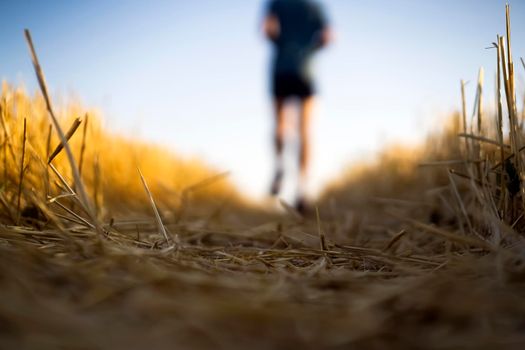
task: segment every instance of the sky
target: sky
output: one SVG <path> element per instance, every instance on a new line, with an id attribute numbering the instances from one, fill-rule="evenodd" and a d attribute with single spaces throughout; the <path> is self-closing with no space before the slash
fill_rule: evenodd
<path id="1" fill-rule="evenodd" d="M 265 2 L 260 0 L 130 1 L 107 0 L 75 1 L 0 0 L 0 78 L 16 84 L 22 84 L 32 93 L 37 87 L 23 35 L 23 28 L 30 28 L 53 98 L 76 96 L 88 107 L 95 107 L 103 111 L 106 125 L 112 130 L 168 147 L 178 154 L 200 157 L 217 169 L 231 172 L 231 179 L 250 196 L 261 199 L 267 192 L 273 169 L 271 129 L 273 125 L 268 85 L 268 66 L 272 50 L 259 31 Z M 310 193 L 314 194 L 353 162 L 373 159 L 375 153 L 393 143 L 416 144 L 429 132 L 440 128 L 446 116 L 460 106 L 460 79 L 467 79 L 467 104 L 471 113 L 479 66 L 485 67 L 489 106 L 492 102 L 496 51 L 486 49 L 505 28 L 504 0 L 441 0 L 437 1 L 396 0 L 324 0 L 323 3 L 335 33 L 335 42 L 316 58 L 316 70 L 320 93 L 312 127 L 313 153 Z M 525 55 L 525 2 L 515 0 L 511 3 L 515 62 Z M 524 69 L 518 66 L 518 93 L 523 93 Z M 290 176 L 286 187 L 290 191 L 292 184 Z"/>

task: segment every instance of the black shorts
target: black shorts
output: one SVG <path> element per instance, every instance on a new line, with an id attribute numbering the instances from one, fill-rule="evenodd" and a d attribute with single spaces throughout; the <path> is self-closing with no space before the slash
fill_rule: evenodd
<path id="1" fill-rule="evenodd" d="M 273 97 L 279 98 L 298 97 L 304 99 L 312 96 L 315 92 L 314 84 L 311 80 L 296 74 L 283 74 L 277 73 L 273 75 L 272 89 Z"/>

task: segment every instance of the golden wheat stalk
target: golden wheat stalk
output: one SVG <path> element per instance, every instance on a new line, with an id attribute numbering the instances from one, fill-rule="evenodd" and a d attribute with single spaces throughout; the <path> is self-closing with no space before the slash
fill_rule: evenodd
<path id="1" fill-rule="evenodd" d="M 24 118 L 23 123 L 22 153 L 20 163 L 20 167 L 18 187 L 17 202 L 17 217 L 16 224 L 18 225 L 20 220 L 21 214 L 21 207 L 20 209 L 23 183 L 24 176 L 25 170 L 24 166 L 25 160 L 26 149 L 27 135 L 27 125 L 26 118 Z"/>
<path id="2" fill-rule="evenodd" d="M 502 61 L 501 52 L 499 48 L 500 38 L 498 34 L 495 45 L 497 53 L 497 60 L 496 91 L 497 113 L 496 117 L 497 137 L 498 141 L 503 145 L 504 141 L 503 130 L 503 108 L 502 103 L 501 80 L 501 63 Z M 505 166 L 504 162 L 505 156 L 505 152 L 503 147 L 500 147 L 500 155 L 501 169 L 500 167 L 501 174 L 499 177 L 500 192 L 500 196 L 499 209 L 501 213 L 504 207 L 506 194 L 505 187 L 505 183 L 503 175 L 505 171 Z"/>
<path id="3" fill-rule="evenodd" d="M 462 110 L 463 132 L 464 134 L 468 134 L 467 117 L 466 97 L 465 90 L 465 86 L 466 84 L 464 80 L 461 80 L 461 90 Z M 465 139 L 466 156 L 467 160 L 471 158 L 470 149 L 469 143 L 470 145 L 470 143 L 468 139 Z"/>
<path id="4" fill-rule="evenodd" d="M 483 106 L 483 91 L 484 75 L 484 71 L 483 67 L 480 67 L 478 77 L 478 83 L 477 87 L 478 91 L 477 118 L 477 131 L 480 136 L 482 135 L 482 128 Z"/>
<path id="5" fill-rule="evenodd" d="M 25 29 L 25 35 L 27 43 L 29 47 L 32 60 L 39 85 L 43 95 L 47 110 L 61 142 L 65 150 L 73 175 L 75 182 L 77 185 L 80 203 L 88 214 L 91 221 L 96 226 L 99 233 L 103 233 L 103 231 L 98 223 L 98 221 L 86 192 L 85 187 L 80 176 L 73 154 L 66 137 L 55 115 L 48 92 L 43 71 L 40 65 L 29 30 Z"/>
<path id="6" fill-rule="evenodd" d="M 141 168 L 137 168 L 143 185 L 148 197 L 155 216 L 159 231 L 164 237 L 168 245 L 170 244 L 170 240 L 168 236 L 167 232 L 161 218 L 153 197 L 145 179 L 140 169 Z"/>
<path id="7" fill-rule="evenodd" d="M 82 122 L 83 121 L 79 118 L 75 118 L 70 128 L 65 135 L 65 138 L 67 142 L 68 142 L 75 133 L 78 128 Z M 48 159 L 48 163 L 51 163 L 57 155 L 61 152 L 64 147 L 64 143 L 59 143 L 55 149 L 51 154 Z"/>
<path id="8" fill-rule="evenodd" d="M 4 141 L 3 139 L 4 145 L 4 173 L 6 182 L 8 179 L 7 171 L 8 167 L 8 157 L 7 150 L 9 150 L 10 155 L 13 161 L 16 162 L 16 157 L 13 145 L 11 141 L 11 132 L 9 126 L 7 122 L 7 102 L 5 98 L 4 100 L 3 107 L 0 116 L 0 122 L 1 122 L 4 134 Z"/>
<path id="9" fill-rule="evenodd" d="M 89 118 L 89 114 L 86 113 L 85 116 L 84 121 L 85 119 L 83 130 L 82 141 L 80 150 L 79 163 L 78 168 L 79 166 L 79 175 L 82 176 L 82 171 L 84 160 L 84 155 L 86 147 L 87 128 L 88 126 Z"/>

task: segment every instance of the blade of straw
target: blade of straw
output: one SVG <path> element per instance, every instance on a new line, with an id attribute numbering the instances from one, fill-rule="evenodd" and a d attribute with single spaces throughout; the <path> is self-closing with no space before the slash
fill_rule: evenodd
<path id="1" fill-rule="evenodd" d="M 467 114 L 466 103 L 465 86 L 466 84 L 464 80 L 461 80 L 461 88 L 462 108 L 463 129 L 463 131 L 466 135 L 468 133 L 467 124 Z M 470 153 L 469 140 L 465 138 L 465 146 L 466 148 L 467 158 L 470 158 Z"/>
<path id="2" fill-rule="evenodd" d="M 82 140 L 80 152 L 79 161 L 79 166 L 78 164 L 79 169 L 79 173 L 80 177 L 82 175 L 82 171 L 84 159 L 84 155 L 86 146 L 86 142 L 87 130 L 89 119 L 89 115 L 86 113 L 85 115 Z"/>
<path id="3" fill-rule="evenodd" d="M 499 49 L 500 37 L 498 34 L 496 47 L 497 51 L 497 68 L 496 87 L 497 91 L 496 95 L 497 103 L 497 121 L 498 141 L 502 144 L 504 143 L 503 132 L 503 108 L 502 104 L 501 81 L 501 52 Z M 503 176 L 500 176 L 500 192 L 501 192 L 499 205 L 499 209 L 502 210 L 504 206 L 505 196 L 505 182 Z M 503 174 L 505 171 L 505 166 L 504 164 L 505 152 L 502 146 L 500 149 L 501 173 Z"/>
<path id="4" fill-rule="evenodd" d="M 231 172 L 227 171 L 226 171 L 210 177 L 200 181 L 184 189 L 185 192 L 193 192 L 201 189 L 211 185 L 216 182 L 221 180 L 229 176 Z"/>
<path id="5" fill-rule="evenodd" d="M 82 223 L 88 227 L 94 229 L 95 227 L 89 221 L 77 214 L 67 207 L 65 206 L 57 200 L 53 201 L 53 202 L 65 211 L 74 217 Z"/>
<path id="6" fill-rule="evenodd" d="M 81 118 L 76 118 L 70 128 L 65 135 L 66 141 L 69 141 L 70 139 L 74 134 L 82 122 Z M 48 163 L 51 163 L 57 155 L 61 152 L 64 147 L 64 143 L 59 143 L 48 159 Z"/>
<path id="7" fill-rule="evenodd" d="M 471 134 L 467 134 L 461 133 L 462 134 L 458 134 L 458 137 L 466 138 L 486 143 L 492 144 L 501 148 L 510 148 L 510 145 L 504 144 L 498 141 L 481 136 Z"/>
<path id="8" fill-rule="evenodd" d="M 158 228 L 161 234 L 162 233 L 168 244 L 171 243 L 168 241 L 170 241 L 167 233 L 162 221 L 153 197 L 150 191 L 146 181 L 140 169 L 141 168 L 137 168 L 138 171 L 143 185 L 146 192 L 150 201 L 150 203 L 154 212 L 158 227 Z"/>
<path id="9" fill-rule="evenodd" d="M 320 248 L 322 251 L 326 251 L 327 250 L 326 247 L 325 236 L 321 228 L 321 223 L 319 211 L 318 207 L 316 205 L 316 214 L 317 226 L 320 243 Z"/>
<path id="10" fill-rule="evenodd" d="M 48 128 L 46 143 L 46 154 L 45 152 L 46 159 L 49 159 L 51 143 L 52 127 L 51 123 Z M 44 178 L 45 184 L 45 196 L 44 198 L 46 199 L 50 193 L 50 183 L 49 170 L 47 166 L 45 166 L 45 175 L 44 173 L 45 179 Z"/>
<path id="11" fill-rule="evenodd" d="M 492 252 L 496 252 L 498 249 L 488 242 L 474 237 L 464 236 L 430 225 L 426 224 L 410 218 L 403 217 L 402 219 L 407 222 L 409 222 L 412 226 L 423 230 L 429 233 L 439 236 L 448 240 L 454 242 L 461 244 L 465 244 L 481 248 L 488 251 Z"/>
<path id="12" fill-rule="evenodd" d="M 23 123 L 23 131 L 22 150 L 22 154 L 20 164 L 19 182 L 18 186 L 17 205 L 17 221 L 16 219 L 17 225 L 18 225 L 21 215 L 21 210 L 20 210 L 22 190 L 24 175 L 25 171 L 24 166 L 26 149 L 27 131 L 27 125 L 26 118 L 24 118 Z"/>
<path id="13" fill-rule="evenodd" d="M 297 220 L 302 220 L 303 218 L 300 213 L 295 210 L 295 208 L 294 208 L 284 200 L 283 199 L 279 199 L 279 202 L 281 205 L 290 216 Z"/>
<path id="14" fill-rule="evenodd" d="M 509 115 L 513 123 L 511 130 L 514 135 L 514 141 L 516 144 L 516 149 L 520 149 L 522 144 L 522 133 L 518 124 L 518 115 L 516 99 L 514 65 L 512 56 L 511 37 L 510 5 L 506 3 L 506 23 L 507 45 L 508 54 L 507 58 L 508 72 L 508 84 L 509 88 L 507 97 L 509 109 Z M 522 154 L 517 153 L 515 159 L 521 185 L 520 188 L 521 192 L 522 204 L 525 205 L 525 186 L 524 188 L 525 171 L 523 167 L 523 163 Z"/>
<path id="15" fill-rule="evenodd" d="M 79 174 L 77 165 L 72 152 L 65 135 L 54 113 L 45 80 L 43 71 L 40 65 L 29 30 L 25 29 L 24 31 L 27 43 L 29 47 L 33 64 L 39 85 L 43 95 L 47 110 L 61 142 L 64 146 L 65 151 L 70 164 L 75 182 L 77 186 L 80 201 L 87 211 L 90 218 L 96 226 L 99 233 L 102 233 L 103 231 L 97 221 L 96 216 L 94 213 L 82 181 Z"/>
<path id="16" fill-rule="evenodd" d="M 483 91 L 484 75 L 484 71 L 483 67 L 480 67 L 479 71 L 478 80 L 478 102 L 477 109 L 478 113 L 477 116 L 477 120 L 478 134 L 481 135 L 482 133 L 482 127 L 483 105 Z"/>
<path id="17" fill-rule="evenodd" d="M 7 105 L 6 107 L 7 103 L 4 99 L 4 106 L 1 111 L 0 115 L 0 119 L 4 133 L 4 142 L 6 142 L 8 147 L 6 148 L 4 144 L 4 161 L 7 162 L 7 149 L 9 150 L 11 156 L 14 161 L 16 160 L 15 151 L 14 153 L 13 145 L 10 140 L 10 137 L 11 133 L 9 129 L 9 126 L 6 119 L 7 113 L 7 109 L 6 111 Z M 4 169 L 8 169 L 7 165 Z"/>
<path id="18" fill-rule="evenodd" d="M 60 173 L 53 164 L 49 164 L 49 166 L 51 169 L 55 174 L 68 192 L 72 195 L 76 195 L 76 193 L 71 187 Z"/>
<path id="19" fill-rule="evenodd" d="M 513 73 L 514 68 L 512 55 L 511 40 L 511 33 L 510 10 L 510 5 L 506 3 L 506 33 L 507 39 L 508 61 L 508 69 L 509 75 L 510 91 L 512 95 L 513 97 L 514 95 L 514 71 Z"/>
<path id="20" fill-rule="evenodd" d="M 473 231 L 473 227 L 462 199 L 458 191 L 456 183 L 452 177 L 451 174 L 450 169 L 448 173 L 449 181 L 449 182 L 451 186 L 452 192 L 454 195 L 461 211 L 465 219 L 470 232 L 471 232 Z"/>

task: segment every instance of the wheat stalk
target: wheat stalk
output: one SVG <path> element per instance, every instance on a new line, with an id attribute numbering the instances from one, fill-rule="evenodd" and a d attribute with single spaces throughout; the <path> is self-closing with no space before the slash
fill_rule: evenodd
<path id="1" fill-rule="evenodd" d="M 19 177 L 18 185 L 17 204 L 16 209 L 17 207 L 17 218 L 16 223 L 19 224 L 21 213 L 21 207 L 20 209 L 21 202 L 21 198 L 23 182 L 25 170 L 24 166 L 25 160 L 26 149 L 27 133 L 27 125 L 26 118 L 24 118 L 23 123 L 22 149 L 22 153 L 20 162 Z"/>
<path id="2" fill-rule="evenodd" d="M 150 201 L 151 206 L 155 215 L 156 220 L 159 231 L 164 237 L 168 245 L 170 244 L 170 240 L 168 236 L 167 232 L 161 218 L 153 197 L 145 179 L 140 169 L 141 168 L 137 168 L 138 172 L 139 172 L 140 178 L 148 197 Z"/>
<path id="3" fill-rule="evenodd" d="M 80 176 L 74 157 L 65 135 L 55 115 L 48 92 L 47 86 L 45 81 L 44 74 L 39 62 L 29 30 L 25 28 L 25 37 L 30 50 L 32 61 L 40 88 L 43 95 L 47 110 L 57 133 L 67 155 L 75 182 L 77 185 L 80 202 L 88 214 L 91 221 L 96 226 L 98 231 L 102 234 L 102 230 L 98 223 L 98 221 L 86 192 L 85 187 Z"/>

